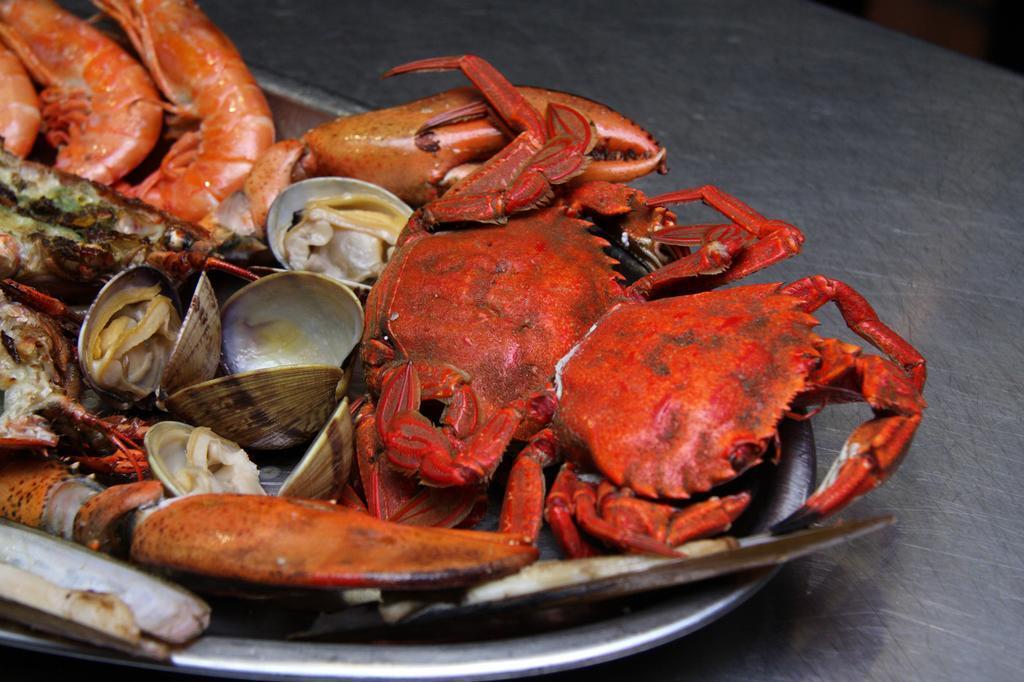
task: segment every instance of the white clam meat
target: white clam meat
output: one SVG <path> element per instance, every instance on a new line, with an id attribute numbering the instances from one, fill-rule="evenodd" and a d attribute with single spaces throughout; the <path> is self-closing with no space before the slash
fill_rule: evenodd
<path id="1" fill-rule="evenodd" d="M 233 493 L 262 495 L 266 494 L 259 482 L 259 471 L 246 452 L 236 443 L 221 437 L 207 427 L 192 427 L 186 424 L 168 421 L 156 424 L 146 433 L 145 442 L 150 463 L 154 473 L 170 492 L 178 496 L 199 493 Z"/>
<path id="2" fill-rule="evenodd" d="M 92 335 L 87 340 L 82 361 L 88 376 L 101 389 L 114 394 L 140 400 L 154 392 L 159 384 L 181 326 L 181 319 L 171 299 L 160 293 L 160 284 L 149 286 L 128 286 L 115 293 L 97 313 L 91 327 Z"/>
<path id="3" fill-rule="evenodd" d="M 411 214 L 411 209 L 399 199 L 382 188 L 361 181 L 345 178 L 318 178 L 293 184 L 281 194 L 271 208 L 268 220 L 268 241 L 277 259 L 289 269 L 317 272 L 350 284 L 359 284 L 378 277 L 401 231 Z"/>
<path id="4" fill-rule="evenodd" d="M 109 281 L 99 293 L 87 312 L 79 334 L 78 351 L 85 380 L 102 395 L 122 408 L 155 399 L 159 407 L 165 394 L 182 386 L 208 379 L 215 374 L 220 354 L 220 323 L 215 294 L 205 273 L 199 278 L 187 309 L 183 312 L 175 286 L 165 275 L 147 265 L 124 270 Z"/>

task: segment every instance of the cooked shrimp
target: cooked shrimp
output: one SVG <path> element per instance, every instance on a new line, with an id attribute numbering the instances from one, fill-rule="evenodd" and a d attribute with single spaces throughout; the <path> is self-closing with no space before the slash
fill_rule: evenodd
<path id="1" fill-rule="evenodd" d="M 46 139 L 58 149 L 56 168 L 105 184 L 112 184 L 132 170 L 149 154 L 159 138 L 163 112 L 158 95 L 144 68 L 119 46 L 83 20 L 63 10 L 50 0 L 6 0 L 0 3 L 0 37 L 18 56 L 36 81 L 44 86 L 41 96 Z"/>
<path id="2" fill-rule="evenodd" d="M 31 149 L 37 136 L 41 121 L 38 98 L 30 79 L 19 59 L 0 44 L 0 135 L 3 139 L 3 145 L 8 151 L 23 159 Z"/>
<path id="3" fill-rule="evenodd" d="M 174 105 L 173 111 L 184 119 L 198 120 L 198 129 L 184 134 L 174 145 L 164 160 L 160 169 L 135 189 L 135 193 L 144 200 L 188 220 L 197 221 L 212 211 L 220 201 L 242 186 L 255 160 L 273 143 L 274 133 L 270 110 L 262 93 L 233 44 L 209 19 L 192 0 L 94 0 L 95 4 L 117 21 L 127 34 L 161 90 Z"/>

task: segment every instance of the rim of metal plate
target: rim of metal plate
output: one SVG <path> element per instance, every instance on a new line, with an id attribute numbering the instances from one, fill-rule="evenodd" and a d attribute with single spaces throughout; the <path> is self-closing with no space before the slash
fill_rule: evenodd
<path id="1" fill-rule="evenodd" d="M 765 585 L 778 572 L 778 566 L 720 578 L 673 593 L 657 604 L 592 624 L 537 635 L 460 644 L 388 645 L 299 642 L 237 637 L 205 636 L 173 654 L 171 664 L 155 663 L 35 633 L 15 625 L 0 622 L 0 644 L 114 664 L 232 677 L 463 680 L 497 679 L 535 675 L 592 665 L 644 651 L 699 629 L 733 610 Z M 365 112 L 364 105 L 260 68 L 252 70 L 266 92 L 283 138 L 298 136 L 303 131 L 337 115 Z M 785 422 L 782 441 L 784 452 L 769 489 L 760 492 L 773 498 L 759 520 L 756 531 L 796 509 L 813 487 L 816 466 L 813 435 L 809 422 Z"/>
<path id="2" fill-rule="evenodd" d="M 780 569 L 776 567 L 728 576 L 665 594 L 665 600 L 606 620 L 536 635 L 457 644 L 353 644 L 286 641 L 238 637 L 204 636 L 186 648 L 173 652 L 171 664 L 154 663 L 35 633 L 14 625 L 0 624 L 0 644 L 115 664 L 228 677 L 284 679 L 309 678 L 457 680 L 491 680 L 542 674 L 588 666 L 644 651 L 699 629 L 730 612 L 763 587 Z M 755 532 L 789 514 L 804 500 L 813 485 L 816 462 L 812 429 L 807 421 L 783 423 L 783 454 L 769 489 L 759 491 L 769 501 L 757 520 Z"/>

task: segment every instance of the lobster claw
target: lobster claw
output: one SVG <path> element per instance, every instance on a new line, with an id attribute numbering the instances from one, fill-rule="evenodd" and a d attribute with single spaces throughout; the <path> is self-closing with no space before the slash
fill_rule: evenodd
<path id="1" fill-rule="evenodd" d="M 178 573 L 277 587 L 329 588 L 336 587 L 371 587 L 401 589 L 455 588 L 514 572 L 537 559 L 537 550 L 501 534 L 400 525 L 383 521 L 364 513 L 318 501 L 243 495 L 210 494 L 189 496 L 160 506 L 135 524 L 130 555 L 134 562 Z"/>

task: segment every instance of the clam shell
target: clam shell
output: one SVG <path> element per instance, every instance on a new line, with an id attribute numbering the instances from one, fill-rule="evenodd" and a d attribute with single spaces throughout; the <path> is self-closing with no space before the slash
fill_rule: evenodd
<path id="1" fill-rule="evenodd" d="M 287 271 L 263 277 L 235 293 L 224 305 L 222 315 L 222 349 L 224 365 L 230 374 L 271 367 L 315 364 L 340 367 L 358 343 L 362 333 L 363 315 L 361 304 L 351 289 L 335 280 L 315 273 Z"/>
<path id="2" fill-rule="evenodd" d="M 354 433 L 348 398 L 339 404 L 334 413 L 279 490 L 278 495 L 284 497 L 295 497 L 313 499 L 334 499 L 348 480 L 354 455 Z"/>
<path id="3" fill-rule="evenodd" d="M 205 492 L 224 493 L 266 494 L 259 482 L 259 471 L 246 452 L 235 443 L 220 437 L 207 427 L 194 427 L 180 422 L 166 421 L 155 425 L 146 432 L 145 445 L 149 463 L 154 475 L 170 493 L 176 496 Z"/>
<path id="4" fill-rule="evenodd" d="M 412 212 L 411 208 L 391 192 L 374 184 L 350 178 L 322 177 L 301 181 L 286 188 L 271 205 L 267 221 L 267 240 L 276 259 L 289 269 L 321 272 L 355 287 L 379 275 L 388 254 Z M 322 210 L 329 204 L 333 204 L 335 210 Z M 296 223 L 296 215 L 302 216 Z"/>
<path id="5" fill-rule="evenodd" d="M 347 386 L 347 373 L 338 367 L 319 365 L 300 365 L 296 366 L 264 368 L 221 377 L 183 388 L 167 397 L 167 409 L 178 418 L 191 424 L 215 428 L 217 433 L 246 447 L 265 449 L 282 449 L 306 442 L 318 432 L 330 415 Z"/>
<path id="6" fill-rule="evenodd" d="M 94 389 L 122 409 L 151 395 L 158 387 L 175 341 L 160 332 L 147 338 L 147 345 L 154 353 L 146 355 L 146 361 L 151 364 L 142 377 L 136 377 L 130 380 L 123 375 L 114 382 L 109 377 L 129 362 L 127 355 L 136 358 L 141 356 L 139 343 L 119 354 L 119 359 L 104 364 L 96 360 L 92 350 L 104 330 L 113 321 L 118 310 L 123 310 L 134 291 L 158 287 L 158 294 L 168 299 L 174 312 L 167 331 L 176 337 L 179 332 L 181 304 L 173 284 L 165 275 L 148 266 L 140 266 L 123 271 L 115 276 L 100 290 L 86 314 L 78 339 L 78 352 L 85 380 Z"/>
<path id="7" fill-rule="evenodd" d="M 184 386 L 211 379 L 215 374 L 220 360 L 221 332 L 220 314 L 215 292 L 205 271 L 200 276 L 194 293 L 160 383 L 160 399 Z"/>

